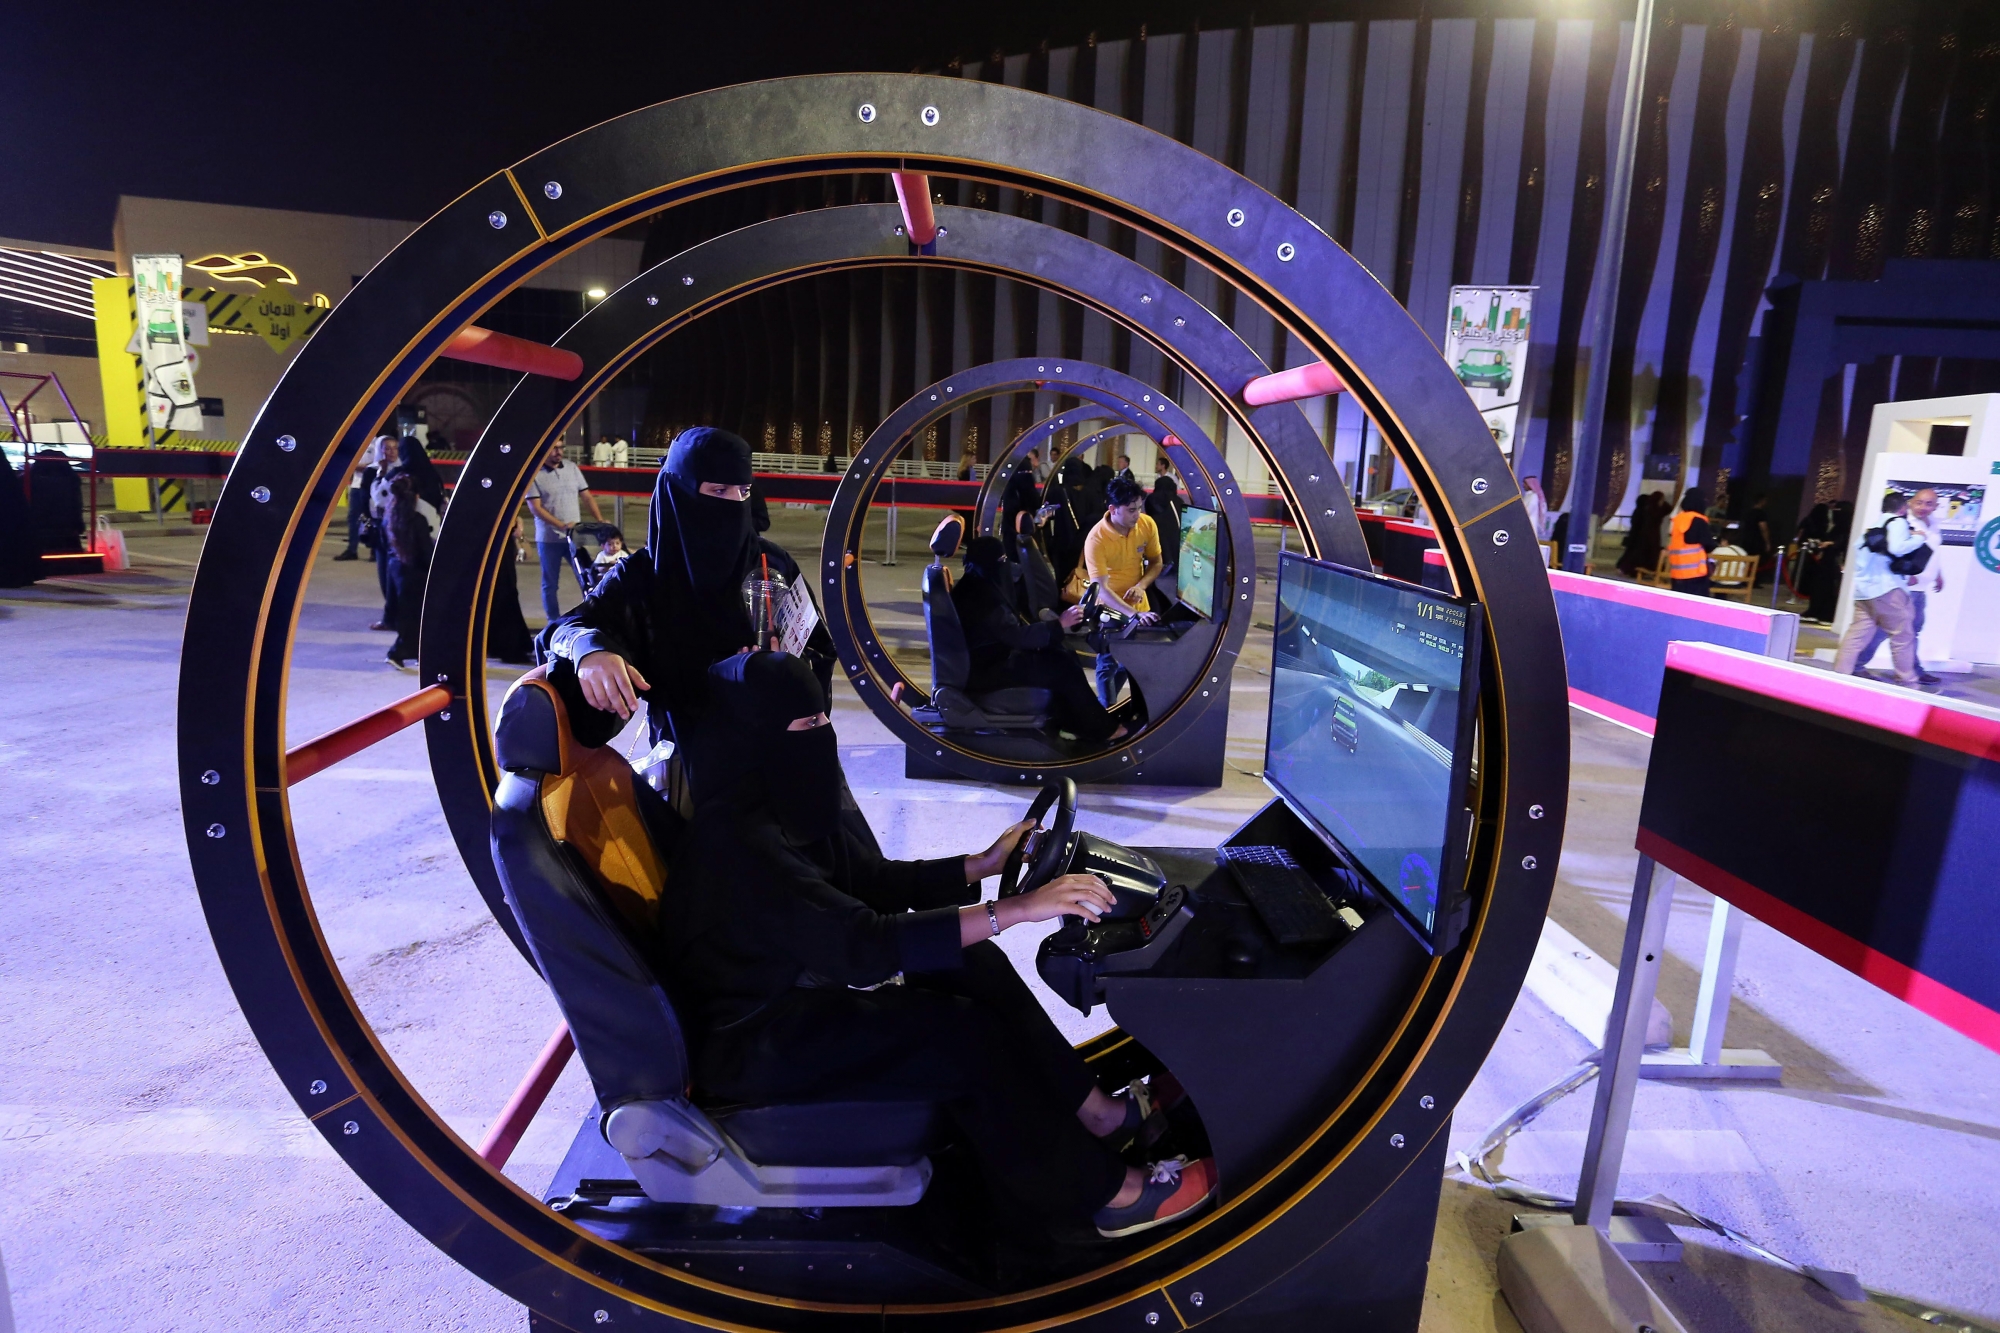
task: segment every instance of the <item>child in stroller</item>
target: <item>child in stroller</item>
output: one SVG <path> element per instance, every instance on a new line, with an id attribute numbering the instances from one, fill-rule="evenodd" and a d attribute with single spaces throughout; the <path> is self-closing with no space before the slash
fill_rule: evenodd
<path id="1" fill-rule="evenodd" d="M 609 523 L 579 522 L 571 526 L 569 533 L 569 558 L 581 589 L 587 597 L 611 569 L 628 554 L 625 550 L 621 531 Z M 593 556 L 588 549 L 588 544 L 595 542 L 597 549 Z"/>

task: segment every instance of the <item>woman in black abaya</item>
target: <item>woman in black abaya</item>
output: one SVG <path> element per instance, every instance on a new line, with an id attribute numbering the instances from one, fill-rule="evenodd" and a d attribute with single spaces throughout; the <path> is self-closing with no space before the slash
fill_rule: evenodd
<path id="1" fill-rule="evenodd" d="M 671 737 L 697 790 L 711 745 L 728 743 L 709 726 L 707 675 L 709 665 L 752 647 L 752 629 L 744 598 L 744 580 L 767 569 L 796 585 L 799 568 L 782 549 L 757 537 L 751 505 L 751 450 L 742 438 L 714 428 L 696 427 L 683 432 L 674 442 L 656 480 L 646 548 L 619 563 L 580 607 L 544 631 L 544 654 L 573 668 L 585 702 L 618 718 L 629 718 L 643 700 L 647 705 L 651 743 Z M 826 687 L 832 662 L 831 644 L 822 624 L 806 653 Z"/>
<path id="2" fill-rule="evenodd" d="M 431 505 L 440 515 L 444 511 L 446 503 L 443 479 L 421 442 L 414 435 L 403 437 L 397 447 L 398 464 L 395 474 L 411 477 L 417 497 Z"/>

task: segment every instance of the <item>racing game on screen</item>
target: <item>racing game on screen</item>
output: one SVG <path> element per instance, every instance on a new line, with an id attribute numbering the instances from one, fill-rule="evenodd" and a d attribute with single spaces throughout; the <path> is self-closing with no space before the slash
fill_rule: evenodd
<path id="1" fill-rule="evenodd" d="M 1458 743 L 1467 632 L 1467 608 L 1404 585 L 1289 556 L 1281 561 L 1265 776 L 1321 833 L 1344 848 L 1429 938 L 1436 930 L 1448 832 L 1453 826 L 1455 747 Z"/>
<path id="2" fill-rule="evenodd" d="M 1217 537 L 1220 515 L 1213 511 L 1191 506 L 1183 510 L 1180 552 L 1175 573 L 1179 600 L 1204 618 L 1213 618 L 1217 576 Z"/>

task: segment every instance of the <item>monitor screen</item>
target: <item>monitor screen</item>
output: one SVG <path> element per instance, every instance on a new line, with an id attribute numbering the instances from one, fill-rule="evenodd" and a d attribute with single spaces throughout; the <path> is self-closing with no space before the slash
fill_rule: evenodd
<path id="1" fill-rule="evenodd" d="M 1181 517 L 1181 542 L 1176 571 L 1176 584 L 1180 601 L 1204 618 L 1213 618 L 1217 579 L 1217 547 L 1220 516 L 1216 511 L 1190 506 L 1183 510 Z"/>
<path id="2" fill-rule="evenodd" d="M 1440 951 L 1455 943 L 1467 829 L 1464 807 L 1479 646 L 1480 607 L 1405 583 L 1289 554 L 1280 561 L 1265 777 L 1296 812 L 1352 860 L 1427 946 Z"/>

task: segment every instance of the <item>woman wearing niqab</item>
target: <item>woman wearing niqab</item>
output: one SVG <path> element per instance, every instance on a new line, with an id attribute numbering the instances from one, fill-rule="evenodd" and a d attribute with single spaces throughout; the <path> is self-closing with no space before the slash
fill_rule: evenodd
<path id="1" fill-rule="evenodd" d="M 544 654 L 575 670 L 585 702 L 622 720 L 646 702 L 651 742 L 674 739 L 697 791 L 708 741 L 724 742 L 708 725 L 707 680 L 709 666 L 752 647 L 752 628 L 744 600 L 744 580 L 766 568 L 796 584 L 799 568 L 781 548 L 758 537 L 748 496 L 752 480 L 751 449 L 741 437 L 718 429 L 697 426 L 681 433 L 672 446 L 655 481 L 646 548 L 619 563 L 579 607 L 544 631 Z M 822 624 L 808 650 L 825 686 L 833 654 Z"/>
<path id="2" fill-rule="evenodd" d="M 403 437 L 397 445 L 398 465 L 395 474 L 411 477 L 417 498 L 428 503 L 441 514 L 446 506 L 443 479 L 421 441 L 412 435 Z"/>

